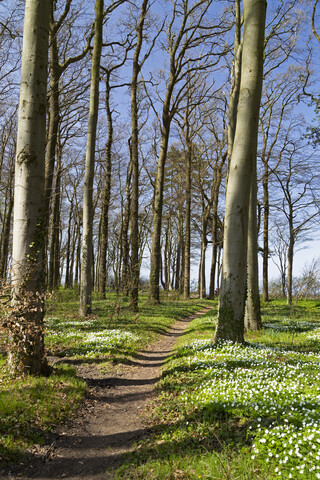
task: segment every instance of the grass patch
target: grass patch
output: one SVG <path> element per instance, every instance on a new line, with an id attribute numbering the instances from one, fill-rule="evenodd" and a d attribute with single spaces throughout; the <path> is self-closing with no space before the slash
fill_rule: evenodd
<path id="1" fill-rule="evenodd" d="M 140 295 L 139 310 L 138 315 L 130 311 L 128 297 L 120 297 L 110 294 L 106 300 L 93 300 L 93 310 L 94 314 L 85 320 L 78 316 L 78 302 L 64 301 L 60 298 L 50 304 L 50 309 L 46 318 L 46 343 L 48 351 L 53 355 L 92 359 L 104 357 L 114 361 L 123 361 L 135 355 L 141 348 L 145 348 L 160 334 L 164 334 L 177 319 L 187 316 L 205 307 L 213 305 L 213 301 L 194 299 L 187 300 L 171 299 L 167 297 L 163 298 L 160 305 L 148 305 L 147 295 Z"/>
<path id="2" fill-rule="evenodd" d="M 75 377 L 75 368 L 60 364 L 49 378 L 28 376 L 14 379 L 6 375 L 5 370 L 1 369 L 0 413 L 1 417 L 0 428 L 0 461 L 7 461 L 13 460 L 24 452 L 34 444 L 42 444 L 47 433 L 68 419 L 74 414 L 82 400 L 86 389 L 86 384 L 82 381 Z"/>
<path id="3" fill-rule="evenodd" d="M 97 297 L 93 302 L 93 315 L 85 319 L 80 318 L 78 314 L 78 299 L 75 291 L 61 290 L 47 302 L 47 314 L 45 320 L 45 341 L 48 354 L 62 357 L 71 357 L 85 363 L 97 361 L 101 370 L 108 369 L 111 363 L 128 362 L 142 349 L 154 341 L 159 334 L 165 333 L 176 320 L 199 310 L 206 306 L 210 306 L 213 302 L 198 299 L 182 300 L 176 298 L 164 297 L 160 305 L 149 306 L 146 296 L 140 295 L 139 314 L 135 314 L 130 311 L 128 297 L 117 297 L 111 293 L 104 301 Z M 77 378 L 74 368 L 60 364 L 49 378 L 37 378 L 30 376 L 12 379 L 6 373 L 4 355 L 0 356 L 0 461 L 5 462 L 15 461 L 19 456 L 27 452 L 35 444 L 42 444 L 49 432 L 69 418 L 77 410 L 85 395 L 86 384 Z M 6 339 L 3 331 L 0 346 L 2 348 Z"/>
<path id="4" fill-rule="evenodd" d="M 226 342 L 217 346 L 211 345 L 215 319 L 211 312 L 191 323 L 190 327 L 179 343 L 175 356 L 167 365 L 158 384 L 158 397 L 150 412 L 150 421 L 153 426 L 153 434 L 151 438 L 141 443 L 137 451 L 118 472 L 118 479 L 249 479 L 320 479 L 320 343 L 319 302 L 305 300 L 291 309 L 279 301 L 263 306 L 265 326 L 262 332 L 248 332 L 247 338 L 248 344 L 243 346 Z"/>

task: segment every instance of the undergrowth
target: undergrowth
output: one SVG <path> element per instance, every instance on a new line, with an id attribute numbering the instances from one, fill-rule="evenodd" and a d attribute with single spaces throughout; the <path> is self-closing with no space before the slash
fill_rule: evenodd
<path id="1" fill-rule="evenodd" d="M 54 373 L 48 378 L 28 376 L 13 379 L 6 374 L 3 366 L 0 378 L 1 385 L 0 398 L 0 412 L 1 416 L 0 429 L 0 461 L 5 462 L 15 460 L 20 456 L 27 453 L 34 444 L 43 444 L 46 434 L 71 417 L 76 411 L 81 403 L 86 390 L 86 384 L 75 377 L 75 369 L 65 365 L 59 365 L 54 369 Z"/>
<path id="2" fill-rule="evenodd" d="M 235 345 L 229 342 L 213 345 L 212 340 L 216 319 L 212 311 L 192 322 L 186 334 L 181 337 L 175 355 L 167 365 L 157 386 L 158 396 L 150 411 L 149 419 L 153 433 L 149 439 L 140 443 L 135 453 L 117 473 L 117 479 L 175 479 L 246 480 L 303 479 L 312 480 L 320 477 L 320 340 L 319 301 L 301 301 L 293 308 L 288 308 L 280 300 L 263 305 L 264 329 L 260 332 L 247 332 L 247 345 Z"/>
<path id="3" fill-rule="evenodd" d="M 32 445 L 45 443 L 46 435 L 68 419 L 78 408 L 85 396 L 86 388 L 85 382 L 77 378 L 75 369 L 60 363 L 68 356 L 68 360 L 87 363 L 96 362 L 99 368 L 104 369 L 115 363 L 128 363 L 140 349 L 146 347 L 161 333 L 165 333 L 177 319 L 197 311 L 211 302 L 195 299 L 184 301 L 177 298 L 164 297 L 160 305 L 152 306 L 146 302 L 146 296 L 141 295 L 138 315 L 130 311 L 128 298 L 110 294 L 103 300 L 96 298 L 93 303 L 93 315 L 85 319 L 80 318 L 78 314 L 78 298 L 74 291 L 60 290 L 47 303 L 47 313 L 45 319 L 45 342 L 48 355 L 60 358 L 51 376 L 38 378 L 30 376 L 11 378 L 6 371 L 5 346 L 6 342 L 5 331 L 0 331 L 0 459 L 3 464 L 15 461 L 32 450 Z"/>

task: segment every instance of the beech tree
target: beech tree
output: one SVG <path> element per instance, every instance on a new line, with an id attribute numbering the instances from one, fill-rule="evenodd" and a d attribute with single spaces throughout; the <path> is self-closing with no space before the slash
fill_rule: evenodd
<path id="1" fill-rule="evenodd" d="M 143 0 L 141 8 L 139 21 L 136 30 L 137 39 L 133 58 L 131 88 L 131 119 L 132 135 L 130 149 L 130 159 L 132 166 L 132 184 L 131 207 L 130 223 L 131 231 L 131 274 L 130 297 L 130 306 L 133 311 L 138 311 L 138 295 L 140 270 L 139 255 L 139 164 L 139 141 L 138 134 L 139 130 L 138 119 L 138 100 L 137 96 L 138 84 L 138 79 L 142 66 L 150 51 L 150 50 L 141 61 L 140 57 L 144 34 L 144 26 L 149 4 L 149 0 Z"/>
<path id="2" fill-rule="evenodd" d="M 309 155 L 309 157 L 306 161 L 306 152 L 308 148 L 305 142 L 299 138 L 294 139 L 294 132 L 299 126 L 293 120 L 288 127 L 288 135 L 287 140 L 281 154 L 281 162 L 279 170 L 276 174 L 280 189 L 281 194 L 278 198 L 275 207 L 279 211 L 284 215 L 285 220 L 282 224 L 282 228 L 287 232 L 287 282 L 286 289 L 288 306 L 292 304 L 293 279 L 293 270 L 294 250 L 297 242 L 302 233 L 304 233 L 312 228 L 314 220 L 319 214 L 319 206 L 316 200 L 317 196 L 316 190 L 318 185 L 319 179 L 316 168 L 309 168 L 312 164 L 312 151 Z"/>
<path id="3" fill-rule="evenodd" d="M 65 0 L 62 11 L 56 20 L 55 17 L 58 3 L 54 0 L 50 0 L 50 25 L 49 38 L 50 42 L 49 49 L 50 53 L 49 76 L 49 109 L 48 134 L 46 152 L 45 191 L 45 210 L 50 213 L 50 205 L 52 198 L 52 193 L 59 132 L 62 116 L 61 101 L 62 77 L 70 67 L 84 58 L 89 50 L 90 44 L 92 37 L 92 32 L 88 36 L 85 47 L 78 54 L 70 55 L 69 46 L 69 42 L 72 35 L 68 37 L 60 38 L 62 31 L 66 28 L 65 24 L 71 8 L 72 0 Z M 48 283 L 49 288 L 57 287 L 56 279 L 57 275 L 53 268 L 52 260 L 49 260 Z M 52 213 L 52 219 L 51 232 L 56 233 L 58 227 L 57 222 L 57 204 L 56 211 Z M 46 231 L 45 243 L 48 244 L 50 215 L 48 214 L 45 219 L 45 233 Z M 53 243 L 50 244 L 51 256 L 56 247 L 56 243 L 53 236 Z M 57 178 L 60 175 L 61 163 L 56 172 Z M 56 181 L 55 189 L 59 184 L 59 178 Z M 58 46 L 62 44 L 63 48 Z"/>
<path id="4" fill-rule="evenodd" d="M 121 42 L 119 51 L 114 52 L 114 46 L 112 43 L 112 59 L 108 58 L 106 66 L 102 65 L 100 69 L 104 72 L 103 78 L 105 85 L 105 104 L 107 120 L 107 138 L 105 146 L 105 172 L 103 184 L 103 191 L 101 209 L 99 243 L 99 263 L 98 261 L 99 272 L 97 281 L 99 293 L 105 296 L 107 280 L 107 259 L 109 228 L 109 214 L 111 194 L 112 167 L 114 140 L 114 109 L 111 102 L 111 92 L 116 88 L 123 86 L 118 84 L 118 82 L 112 82 L 113 75 L 125 64 L 128 54 L 132 47 L 127 38 L 123 43 Z"/>
<path id="5" fill-rule="evenodd" d="M 7 321 L 9 329 L 9 349 L 8 362 L 11 373 L 48 374 L 48 365 L 45 355 L 43 333 L 44 299 L 41 293 L 43 265 L 42 259 L 44 232 L 44 178 L 45 156 L 47 76 L 49 20 L 50 11 L 49 0 L 26 0 L 25 9 L 19 109 L 15 177 L 15 189 L 12 268 L 13 300 L 12 311 Z"/>
<path id="6" fill-rule="evenodd" d="M 218 62 L 220 57 L 226 50 L 225 44 L 221 48 L 217 39 L 219 35 L 228 30 L 229 26 L 222 15 L 219 25 L 208 25 L 205 20 L 207 12 L 211 4 L 211 0 L 201 0 L 191 3 L 187 0 L 172 0 L 172 14 L 167 24 L 167 40 L 163 47 L 168 54 L 169 66 L 168 77 L 166 83 L 165 95 L 163 100 L 161 117 L 155 112 L 161 126 L 160 148 L 154 184 L 152 237 L 149 300 L 153 303 L 159 303 L 160 299 L 159 280 L 161 253 L 161 234 L 163 199 L 164 171 L 167 155 L 171 124 L 175 114 L 186 94 L 187 89 L 192 85 L 199 71 L 211 69 Z M 207 47 L 202 50 L 198 50 L 199 45 Z"/>
<path id="7" fill-rule="evenodd" d="M 13 209 L 13 200 L 14 178 L 16 143 L 17 130 L 16 129 L 16 111 L 9 113 L 9 116 L 5 116 L 6 123 L 0 135 L 0 142 L 1 146 L 0 153 L 0 278 L 6 282 L 8 277 L 8 272 L 10 249 L 10 238 Z"/>
<path id="8" fill-rule="evenodd" d="M 292 113 L 294 105 L 298 103 L 306 80 L 305 65 L 299 65 L 297 61 L 293 64 L 292 59 L 299 51 L 299 44 L 298 39 L 303 19 L 305 13 L 300 0 L 294 2 L 281 2 L 278 7 L 272 13 L 266 34 L 265 43 L 265 61 L 263 97 L 261 105 L 260 123 L 261 139 L 261 151 L 259 155 L 262 163 L 263 215 L 262 227 L 263 231 L 263 280 L 262 297 L 264 301 L 269 301 L 268 286 L 268 265 L 270 254 L 269 246 L 271 189 L 273 175 L 279 164 L 279 150 L 281 150 L 282 131 L 286 126 L 286 122 Z"/>
<path id="9" fill-rule="evenodd" d="M 87 139 L 86 157 L 85 180 L 83 194 L 83 232 L 81 262 L 80 302 L 79 312 L 83 317 L 91 313 L 92 277 L 92 257 L 93 204 L 93 184 L 96 137 L 98 115 L 99 97 L 100 62 L 102 46 L 103 20 L 104 16 L 104 0 L 96 0 L 95 14 L 94 42 L 91 75 L 91 83 L 90 96 L 89 117 Z"/>
<path id="10" fill-rule="evenodd" d="M 243 50 L 240 87 L 236 127 L 230 163 L 226 195 L 222 282 L 219 300 L 219 310 L 217 328 L 215 334 L 215 342 L 222 340 L 229 340 L 239 342 L 244 342 L 244 313 L 246 294 L 247 257 L 248 215 L 249 211 L 249 195 L 252 178 L 253 164 L 256 160 L 259 111 L 261 98 L 263 70 L 265 20 L 266 14 L 266 0 L 244 0 L 244 19 Z"/>

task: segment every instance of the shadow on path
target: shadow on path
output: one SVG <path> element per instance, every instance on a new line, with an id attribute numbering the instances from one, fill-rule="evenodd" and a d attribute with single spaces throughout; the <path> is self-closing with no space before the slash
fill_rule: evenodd
<path id="1" fill-rule="evenodd" d="M 134 444 L 152 433 L 152 429 L 145 426 L 143 418 L 147 406 L 154 395 L 154 385 L 161 376 L 161 367 L 172 353 L 176 340 L 183 332 L 191 320 L 204 313 L 204 311 L 185 319 L 178 321 L 166 335 L 161 335 L 160 340 L 153 345 L 150 349 L 141 351 L 130 365 L 124 367 L 124 373 L 103 374 L 94 364 L 79 366 L 78 374 L 88 383 L 90 390 L 89 401 L 85 408 L 79 411 L 77 418 L 57 436 L 55 441 L 48 447 L 47 454 L 40 458 L 34 459 L 28 467 L 19 468 L 13 473 L 1 478 L 17 479 L 21 478 L 42 480 L 64 478 L 70 480 L 106 480 L 114 478 L 112 473 L 123 461 L 125 456 L 134 449 Z"/>

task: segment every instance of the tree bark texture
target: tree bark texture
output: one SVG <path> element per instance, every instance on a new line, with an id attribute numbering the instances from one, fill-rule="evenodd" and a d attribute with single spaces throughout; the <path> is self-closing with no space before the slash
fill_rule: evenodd
<path id="1" fill-rule="evenodd" d="M 228 147 L 227 151 L 228 155 L 228 165 L 229 165 L 232 153 L 235 132 L 237 117 L 237 111 L 239 96 L 241 77 L 242 44 L 241 41 L 241 21 L 240 0 L 235 0 L 235 24 L 234 57 L 233 67 L 232 82 L 229 104 L 228 119 L 228 132 L 227 130 Z"/>
<path id="2" fill-rule="evenodd" d="M 215 342 L 226 340 L 243 343 L 244 339 L 244 313 L 246 294 L 248 217 L 249 209 L 249 197 L 252 174 L 252 166 L 256 159 L 258 125 L 262 86 L 263 68 L 264 32 L 265 26 L 266 4 L 265 0 L 244 0 L 244 22 L 243 49 L 240 90 L 238 106 L 237 120 L 226 194 L 224 243 L 223 250 L 223 268 L 221 292 L 219 299 L 219 310 L 217 328 L 215 334 Z"/>
<path id="3" fill-rule="evenodd" d="M 12 264 L 13 310 L 8 320 L 10 332 L 10 342 L 8 360 L 11 373 L 26 373 L 38 375 L 48 373 L 48 364 L 45 356 L 43 326 L 44 304 L 41 288 L 43 281 L 42 259 L 44 235 L 44 180 L 45 158 L 46 115 L 49 16 L 50 12 L 48 0 L 26 0 L 23 41 L 19 110 L 15 174 L 15 189 Z"/>

